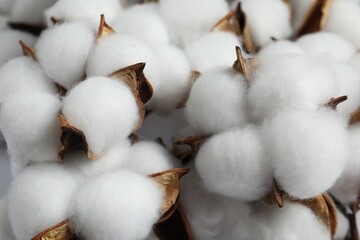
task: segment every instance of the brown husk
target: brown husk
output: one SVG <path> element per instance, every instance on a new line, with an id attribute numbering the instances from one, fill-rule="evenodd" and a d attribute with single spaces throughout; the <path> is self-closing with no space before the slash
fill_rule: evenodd
<path id="1" fill-rule="evenodd" d="M 19 43 L 22 49 L 24 57 L 25 56 L 27 56 L 31 58 L 32 60 L 37 61 L 36 55 L 35 52 L 35 48 L 32 48 L 27 45 L 21 40 L 20 39 Z"/>
<path id="2" fill-rule="evenodd" d="M 334 110 L 336 110 L 338 105 L 343 102 L 347 100 L 349 98 L 346 96 L 342 96 L 335 98 L 331 98 L 328 103 L 327 103 L 323 106 L 326 107 L 330 108 Z"/>
<path id="3" fill-rule="evenodd" d="M 33 236 L 32 240 L 73 240 L 77 239 L 75 235 L 71 233 L 71 232 L 68 225 L 69 223 L 68 218 L 60 223 L 45 230 L 34 237 Z"/>
<path id="4" fill-rule="evenodd" d="M 360 106 L 358 109 L 351 114 L 349 121 L 349 125 L 353 125 L 359 123 L 360 121 Z"/>
<path id="5" fill-rule="evenodd" d="M 99 28 L 98 29 L 97 40 L 98 40 L 108 35 L 115 33 L 115 30 L 112 28 L 106 23 L 104 14 L 102 14 L 100 20 Z"/>
<path id="6" fill-rule="evenodd" d="M 243 75 L 246 82 L 249 83 L 253 77 L 254 70 L 259 66 L 260 62 L 258 59 L 254 58 L 250 58 L 246 59 L 240 47 L 236 45 L 235 49 L 237 58 L 233 65 L 233 69 L 237 72 Z"/>
<path id="7" fill-rule="evenodd" d="M 51 15 L 50 20 L 53 24 L 54 25 L 58 25 L 63 23 L 66 21 L 63 19 L 59 18 L 52 16 Z"/>
<path id="8" fill-rule="evenodd" d="M 236 11 L 236 16 L 239 26 L 239 28 L 246 50 L 251 53 L 256 53 L 258 50 L 259 49 L 255 44 L 251 36 L 245 13 L 243 12 L 241 7 L 241 3 L 240 2 L 237 6 Z"/>

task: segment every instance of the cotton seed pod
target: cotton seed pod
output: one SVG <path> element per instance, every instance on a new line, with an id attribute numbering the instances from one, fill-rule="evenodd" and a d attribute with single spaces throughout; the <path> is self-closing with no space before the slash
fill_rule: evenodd
<path id="1" fill-rule="evenodd" d="M 154 181 L 146 177 L 124 170 L 122 171 L 117 171 L 99 176 L 90 180 L 82 186 L 74 196 L 71 210 L 74 214 L 70 219 L 71 225 L 74 232 L 90 240 L 107 239 L 144 239 L 149 235 L 153 224 L 159 219 L 163 197 L 161 190 Z"/>
<path id="2" fill-rule="evenodd" d="M 1 239 L 6 240 L 14 240 L 15 238 L 13 234 L 11 225 L 9 221 L 8 212 L 8 197 L 2 197 L 4 198 L 0 199 L 0 235 Z"/>
<path id="3" fill-rule="evenodd" d="M 235 198 L 246 201 L 251 201 L 260 199 L 268 193 L 271 187 L 272 181 L 272 172 L 271 163 L 265 156 L 265 150 L 260 138 L 259 130 L 254 126 L 250 125 L 242 129 L 233 129 L 218 135 L 213 136 L 206 141 L 200 149 L 195 160 L 197 170 L 207 189 L 222 195 Z"/>
<path id="4" fill-rule="evenodd" d="M 70 137 L 74 134 L 80 137 L 85 151 L 89 159 L 97 159 L 103 155 L 109 147 L 122 141 L 129 135 L 139 122 L 139 109 L 135 98 L 128 85 L 122 81 L 105 77 L 91 77 L 82 82 L 72 89 L 68 95 L 63 100 L 63 106 L 62 110 L 63 118 L 61 120 L 63 128 L 63 138 L 62 136 L 63 147 L 59 153 L 62 159 L 65 153 L 72 143 L 67 141 L 77 140 Z"/>
<path id="5" fill-rule="evenodd" d="M 256 57 L 260 59 L 261 60 L 269 59 L 273 59 L 275 57 L 281 57 L 282 55 L 289 54 L 296 54 L 305 55 L 304 51 L 298 43 L 289 41 L 287 40 L 280 40 L 271 43 L 261 49 L 258 53 Z"/>
<path id="6" fill-rule="evenodd" d="M 323 110 L 316 112 L 310 111 L 284 112 L 269 120 L 263 124 L 263 136 L 268 158 L 272 163 L 274 171 L 274 176 L 280 188 L 291 196 L 301 199 L 311 198 L 324 192 L 333 186 L 342 173 L 348 160 L 349 154 L 349 147 L 348 136 L 344 121 L 336 112 Z"/>
<path id="7" fill-rule="evenodd" d="M 239 46 L 239 40 L 237 36 L 232 33 L 226 32 L 210 32 L 202 35 L 196 40 L 191 42 L 185 46 L 185 52 L 189 60 L 191 68 L 195 70 L 200 72 L 204 72 L 214 67 L 223 66 L 227 66 L 231 67 L 233 63 L 234 59 L 234 46 Z"/>
<path id="8" fill-rule="evenodd" d="M 19 164 L 25 166 L 33 162 L 55 161 L 57 151 L 60 146 L 60 134 L 61 136 L 60 126 L 57 120 L 57 115 L 61 108 L 61 102 L 57 97 L 46 93 L 37 92 L 27 93 L 23 92 L 8 97 L 1 103 L 0 118 L 0 127 L 7 143 L 8 151 L 11 158 L 12 164 Z M 12 168 L 13 175 L 15 175 L 22 169 Z M 19 161 L 22 163 L 17 163 Z"/>
<path id="9" fill-rule="evenodd" d="M 245 110 L 244 97 L 246 86 L 243 77 L 232 69 L 227 67 L 220 67 L 202 74 L 194 84 L 191 90 L 185 109 L 185 116 L 191 128 L 198 134 L 209 134 L 222 131 L 229 128 L 238 126 L 246 122 L 246 115 Z"/>
<path id="10" fill-rule="evenodd" d="M 11 186 L 9 194 L 9 217 L 16 239 L 31 239 L 40 232 L 48 228 L 69 217 L 68 206 L 72 196 L 78 185 L 78 181 L 72 175 L 59 165 L 55 163 L 51 164 L 47 164 L 43 163 L 28 167 L 15 179 Z M 44 202 L 44 195 L 46 200 Z"/>
<path id="11" fill-rule="evenodd" d="M 85 67 L 87 59 L 95 42 L 95 34 L 87 24 L 83 23 L 68 23 L 64 24 L 61 24 L 44 31 L 41 35 L 35 47 L 38 60 L 44 69 L 48 76 L 52 78 L 54 82 L 69 90 L 75 85 L 82 80 L 85 74 Z"/>
<path id="12" fill-rule="evenodd" d="M 47 93 L 55 95 L 56 94 L 56 90 L 50 79 L 48 78 L 39 64 L 29 57 L 25 56 L 16 58 L 9 61 L 0 68 L 0 103 L 4 101 L 8 96 L 22 92 L 30 93 L 39 92 Z"/>

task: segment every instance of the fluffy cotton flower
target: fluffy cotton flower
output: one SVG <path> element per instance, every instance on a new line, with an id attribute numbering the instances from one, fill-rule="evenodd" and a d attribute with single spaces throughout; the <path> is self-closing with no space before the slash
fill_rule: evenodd
<path id="1" fill-rule="evenodd" d="M 257 58 L 261 60 L 268 59 L 273 59 L 277 57 L 280 57 L 285 54 L 298 54 L 305 55 L 305 54 L 304 50 L 300 47 L 298 43 L 289 41 L 287 40 L 278 40 L 280 41 L 271 42 L 273 43 L 269 44 L 260 50 L 257 56 Z"/>
<path id="2" fill-rule="evenodd" d="M 145 75 L 150 82 L 155 91 L 160 77 L 160 69 L 158 61 L 154 52 L 145 42 L 130 35 L 115 33 L 104 37 L 98 41 L 88 60 L 86 71 L 88 76 L 97 76 L 99 75 L 106 76 L 122 68 L 141 62 L 145 62 L 146 66 L 144 70 Z"/>
<path id="3" fill-rule="evenodd" d="M 235 46 L 239 46 L 239 40 L 237 36 L 231 33 L 225 32 L 209 32 L 211 33 L 206 33 L 194 41 L 186 45 L 185 52 L 189 60 L 192 69 L 200 72 L 204 72 L 209 69 L 214 67 L 221 66 L 227 66 L 231 67 L 236 59 L 235 50 Z"/>
<path id="4" fill-rule="evenodd" d="M 28 57 L 19 57 L 9 61 L 0 68 L 0 104 L 7 97 L 20 92 L 25 92 L 29 93 L 36 92 L 42 92 L 56 95 L 56 89 L 50 79 L 48 78 L 39 64 Z"/>
<path id="5" fill-rule="evenodd" d="M 231 129 L 224 133 L 211 137 L 200 149 L 196 157 L 196 167 L 207 189 L 226 196 L 236 198 L 247 201 L 252 200 L 258 200 L 267 194 L 272 184 L 272 171 L 270 163 L 265 156 L 265 150 L 261 141 L 258 130 L 256 127 L 250 125 L 242 129 Z"/>
<path id="6" fill-rule="evenodd" d="M 65 23 L 43 31 L 36 45 L 36 52 L 39 63 L 42 65 L 45 71 L 55 82 L 68 89 L 69 89 L 82 80 L 85 74 L 85 68 L 87 59 L 92 48 L 95 42 L 95 34 L 89 27 L 87 24 L 79 23 Z"/>
<path id="7" fill-rule="evenodd" d="M 0 55 L 0 67 L 4 64 L 9 60 L 16 57 L 22 56 L 23 54 L 22 50 L 19 44 L 20 40 L 24 41 L 27 45 L 32 46 L 35 44 L 36 38 L 30 34 L 14 30 L 8 30 L 4 31 L 0 31 L 0 40 L 1 41 L 0 50 L 1 54 Z"/>
<path id="8" fill-rule="evenodd" d="M 298 39 L 297 42 L 304 50 L 309 56 L 318 56 L 327 55 L 332 58 L 342 62 L 346 62 L 356 53 L 356 49 L 355 45 L 338 35 L 332 33 L 326 32 L 318 32 L 311 34 L 305 35 Z"/>
<path id="9" fill-rule="evenodd" d="M 68 218 L 70 215 L 67 210 L 72 196 L 78 185 L 78 181 L 68 172 L 58 164 L 54 163 L 52 164 L 37 164 L 29 167 L 20 174 L 14 181 L 11 186 L 9 194 L 9 217 L 16 239 L 23 240 L 32 239 L 34 236 L 48 228 Z"/>
<path id="10" fill-rule="evenodd" d="M 63 107 L 62 111 L 65 117 L 71 125 L 81 130 L 84 134 L 89 147 L 94 154 L 98 156 L 102 156 L 108 148 L 123 141 L 131 132 L 139 121 L 139 111 L 138 106 L 131 90 L 125 83 L 119 80 L 112 79 L 105 77 L 93 77 L 85 80 L 72 89 L 68 95 L 63 100 Z"/>
<path id="11" fill-rule="evenodd" d="M 349 221 L 347 217 L 341 212 L 337 209 L 337 226 L 334 238 L 336 240 L 341 240 L 346 239 L 347 234 L 349 230 Z"/>
<path id="12" fill-rule="evenodd" d="M 0 112 L 0 128 L 6 140 L 9 154 L 15 158 L 11 161 L 20 161 L 24 166 L 32 162 L 56 161 L 57 152 L 60 147 L 60 137 L 61 133 L 57 115 L 61 108 L 61 102 L 57 97 L 49 94 L 40 92 L 28 93 L 23 92 L 11 96 L 5 99 L 1 105 Z M 13 175 L 20 170 L 13 168 Z"/>
<path id="13" fill-rule="evenodd" d="M 141 141 L 143 142 L 138 142 L 131 146 L 127 155 L 123 167 L 132 171 L 146 176 L 155 173 L 160 172 L 174 168 L 178 167 L 180 165 L 177 161 L 171 154 L 171 153 L 158 143 L 149 141 Z"/>
<path id="14" fill-rule="evenodd" d="M 8 199 L 9 198 L 5 197 L 1 199 L 0 200 L 0 238 L 3 240 L 14 240 L 15 238 L 13 235 L 11 224 L 10 224 L 8 216 Z"/>
<path id="15" fill-rule="evenodd" d="M 232 69 L 227 67 L 223 67 L 219 68 L 216 68 L 201 75 L 194 84 L 191 90 L 185 109 L 185 116 L 191 128 L 198 133 L 212 133 L 221 131 L 233 127 L 238 126 L 246 122 L 245 106 L 244 101 L 245 97 L 244 97 L 246 86 L 243 77 Z"/>
<path id="16" fill-rule="evenodd" d="M 270 120 L 263 125 L 263 131 L 268 157 L 272 162 L 274 170 L 274 176 L 281 188 L 292 196 L 302 199 L 316 196 L 328 190 L 342 174 L 349 156 L 349 144 L 347 131 L 343 119 L 334 111 L 325 111 L 311 112 L 300 111 L 298 112 L 286 112 L 282 113 Z"/>
<path id="17" fill-rule="evenodd" d="M 89 240 L 112 239 L 127 240 L 144 239 L 149 235 L 153 225 L 158 220 L 163 199 L 163 195 L 157 184 L 151 179 L 126 171 L 115 171 L 92 179 L 83 185 L 75 195 L 73 199 L 71 224 L 77 233 Z"/>

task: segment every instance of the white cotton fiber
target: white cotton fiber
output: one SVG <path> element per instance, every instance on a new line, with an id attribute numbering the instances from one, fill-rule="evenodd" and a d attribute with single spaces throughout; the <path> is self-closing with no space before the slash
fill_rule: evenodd
<path id="1" fill-rule="evenodd" d="M 360 74 L 360 53 L 356 53 L 348 62 L 348 65 L 354 69 L 358 74 L 359 76 Z"/>
<path id="2" fill-rule="evenodd" d="M 139 121 L 139 111 L 138 106 L 131 90 L 123 81 L 104 77 L 91 77 L 82 82 L 72 89 L 68 95 L 63 100 L 63 107 L 62 112 L 69 123 L 73 126 L 83 131 L 90 150 L 97 156 L 102 156 L 108 148 L 123 141 L 133 130 Z"/>
<path id="3" fill-rule="evenodd" d="M 9 29 L 8 22 L 8 16 L 6 15 L 4 15 L 0 13 L 0 30 L 3 31 Z"/>
<path id="4" fill-rule="evenodd" d="M 70 153 L 65 157 L 64 161 L 65 165 L 69 171 L 73 171 L 78 174 L 84 178 L 92 177 L 109 172 L 113 171 L 117 169 L 123 165 L 126 160 L 126 157 L 130 147 L 130 142 L 128 139 L 124 139 L 123 141 L 111 147 L 105 152 L 103 156 L 96 160 L 89 160 L 84 152 L 80 152 L 78 151 Z"/>
<path id="5" fill-rule="evenodd" d="M 345 38 L 354 44 L 358 49 L 360 46 L 360 33 L 357 29 L 360 24 L 360 6 L 358 1 L 354 0 L 334 0 L 332 4 L 328 19 L 326 24 L 324 30 L 338 34 Z"/>
<path id="6" fill-rule="evenodd" d="M 235 46 L 238 46 L 240 44 L 237 36 L 231 33 L 227 32 L 209 32 L 211 33 L 206 33 L 194 41 L 186 45 L 184 50 L 189 60 L 192 69 L 200 72 L 204 72 L 209 69 L 218 66 L 227 66 L 231 67 L 236 59 Z"/>
<path id="7" fill-rule="evenodd" d="M 345 217 L 344 214 L 340 211 L 337 208 L 337 225 L 335 234 L 334 239 L 335 240 L 342 240 L 346 239 L 347 234 L 349 230 L 349 221 L 346 215 Z"/>
<path id="8" fill-rule="evenodd" d="M 36 54 L 39 62 L 43 67 L 45 71 L 55 82 L 68 89 L 69 89 L 82 80 L 85 74 L 85 68 L 87 59 L 92 48 L 95 42 L 95 34 L 87 24 L 79 23 L 65 23 L 43 31 L 36 45 Z"/>
<path id="9" fill-rule="evenodd" d="M 0 3 L 0 10 L 5 13 L 9 13 L 10 11 L 14 1 L 12 0 L 1 0 Z"/>
<path id="10" fill-rule="evenodd" d="M 29 167 L 20 174 L 12 183 L 9 194 L 9 218 L 17 240 L 29 240 L 39 233 L 70 217 L 71 213 L 68 212 L 68 207 L 72 196 L 78 185 L 78 181 L 59 164 L 54 163 L 50 164 L 38 164 Z"/>
<path id="11" fill-rule="evenodd" d="M 292 32 L 292 29 L 290 23 L 290 10 L 286 3 L 282 0 L 243 0 L 241 6 L 246 16 L 246 20 L 249 28 L 250 34 L 256 46 L 260 46 L 261 47 L 266 45 L 272 41 L 271 38 L 273 37 L 277 39 L 284 39 L 290 36 Z"/>
<path id="12" fill-rule="evenodd" d="M 45 23 L 43 13 L 44 10 L 56 3 L 56 0 L 25 0 L 27 1 L 21 0 L 14 0 L 11 8 L 10 15 L 10 22 L 21 23 L 25 23 L 25 24 L 42 26 Z"/>
<path id="13" fill-rule="evenodd" d="M 40 92 L 47 93 L 55 95 L 57 92 L 55 87 L 51 80 L 47 77 L 40 65 L 40 64 L 36 62 L 30 58 L 25 56 L 16 58 L 9 61 L 0 68 L 0 104 L 7 97 L 20 92 L 32 93 L 33 92 Z"/>
<path id="14" fill-rule="evenodd" d="M 150 233 L 153 224 L 157 221 L 160 216 L 160 209 L 162 205 L 163 198 L 163 194 L 155 181 L 137 174 L 126 171 L 115 171 L 92 179 L 83 185 L 75 195 L 73 199 L 72 211 L 73 215 L 70 220 L 73 229 L 82 236 L 89 240 L 99 240 L 103 239 L 112 240 L 128 240 L 145 239 Z"/>
<path id="15" fill-rule="evenodd" d="M 145 176 L 155 173 L 165 171 L 174 168 L 179 167 L 180 163 L 169 151 L 159 144 L 155 142 L 147 141 L 138 142 L 131 146 L 126 156 L 126 160 L 124 163 L 123 168 L 127 169 Z"/>
<path id="16" fill-rule="evenodd" d="M 327 103 L 332 98 L 342 96 L 336 94 L 337 85 L 332 75 L 331 69 L 323 59 L 314 59 L 298 54 L 287 54 L 277 58 L 268 58 L 264 60 L 258 68 L 247 95 L 250 112 L 253 120 L 259 122 L 268 117 L 274 116 L 278 113 L 283 111 L 310 110 L 316 110 L 322 105 Z"/>
<path id="17" fill-rule="evenodd" d="M 99 75 L 106 76 L 118 70 L 140 62 L 145 62 L 146 66 L 144 70 L 145 75 L 150 82 L 155 91 L 160 77 L 160 67 L 156 56 L 153 50 L 146 43 L 139 39 L 130 35 L 115 33 L 102 38 L 98 41 L 89 58 L 87 64 L 86 72 L 88 76 L 97 76 Z"/>
<path id="18" fill-rule="evenodd" d="M 326 32 L 319 32 L 315 33 L 309 34 L 303 36 L 296 41 L 304 50 L 309 56 L 324 56 L 324 55 L 342 62 L 347 62 L 356 52 L 356 48 L 354 44 L 348 41 L 342 37 L 338 35 L 332 33 Z"/>
<path id="19" fill-rule="evenodd" d="M 11 225 L 9 221 L 8 214 L 8 197 L 2 197 L 4 198 L 0 199 L 0 238 L 3 240 L 15 240 L 15 238 L 13 234 Z"/>
<path id="20" fill-rule="evenodd" d="M 316 0 L 290 0 L 292 15 L 292 22 L 295 34 L 297 32 L 298 32 L 304 23 L 308 14 Z"/>
<path id="21" fill-rule="evenodd" d="M 224 67 L 220 67 L 207 72 L 203 74 L 197 79 L 192 88 L 185 109 L 185 117 L 191 128 L 197 133 L 210 133 L 219 132 L 234 127 L 238 126 L 246 122 L 245 105 L 245 96 L 246 85 L 242 76 L 234 71 L 232 68 Z"/>
<path id="22" fill-rule="evenodd" d="M 0 128 L 6 140 L 9 154 L 18 156 L 26 164 L 33 162 L 56 161 L 57 152 L 60 147 L 60 125 L 57 118 L 58 113 L 61 108 L 61 102 L 57 97 L 46 93 L 37 92 L 29 93 L 22 92 L 11 96 L 7 98 L 2 102 L 0 110 Z"/>
<path id="23" fill-rule="evenodd" d="M 53 6 L 47 9 L 44 13 L 46 21 L 48 26 L 52 26 L 51 17 L 54 17 L 59 19 L 63 19 L 69 22 L 80 21 L 84 21 L 89 23 L 95 28 L 99 23 L 100 15 L 103 14 L 106 16 L 106 21 L 111 24 L 115 21 L 117 17 L 120 13 L 123 8 L 119 0 L 58 0 Z"/>
<path id="24" fill-rule="evenodd" d="M 272 162 L 274 170 L 274 177 L 280 188 L 292 196 L 302 199 L 310 198 L 323 193 L 329 189 L 341 175 L 346 165 L 349 155 L 349 147 L 348 134 L 343 119 L 336 112 L 323 110 L 317 112 L 309 111 L 287 112 L 282 113 L 270 120 L 265 122 L 263 126 L 263 135 L 267 152 L 268 159 Z"/>
<path id="25" fill-rule="evenodd" d="M 266 59 L 273 59 L 279 57 L 280 57 L 285 54 L 296 54 L 305 55 L 305 54 L 304 50 L 300 47 L 298 43 L 289 41 L 290 40 L 280 40 L 271 43 L 261 49 L 260 50 L 257 56 L 257 58 L 261 60 Z"/>
<path id="26" fill-rule="evenodd" d="M 128 8 L 119 14 L 116 21 L 113 26 L 116 31 L 122 33 L 127 33 L 136 37 L 146 42 L 158 42 L 165 43 L 169 42 L 169 35 L 164 21 L 161 17 L 159 13 L 159 7 L 158 3 L 151 3 L 147 4 L 138 4 Z"/>
<path id="27" fill-rule="evenodd" d="M 161 0 L 160 5 L 161 13 L 167 25 L 173 42 L 181 45 L 191 41 L 202 33 L 208 32 L 218 21 L 228 13 L 229 9 L 228 5 L 225 0 Z"/>
<path id="28" fill-rule="evenodd" d="M 188 59 L 187 58 L 182 50 L 173 45 L 167 44 L 151 44 L 158 58 L 160 67 L 160 80 L 155 94 L 151 100 L 149 104 L 154 108 L 156 112 L 166 115 L 183 103 L 186 99 L 190 91 L 191 85 L 191 71 Z"/>
<path id="29" fill-rule="evenodd" d="M 259 130 L 254 126 L 250 125 L 242 129 L 232 129 L 228 131 L 210 138 L 200 149 L 195 160 L 197 169 L 202 180 L 209 191 L 213 191 L 219 194 L 240 199 L 240 200 L 251 201 L 260 199 L 268 193 L 272 186 L 272 173 L 271 164 L 265 156 L 265 150 L 260 138 Z"/>
<path id="30" fill-rule="evenodd" d="M 35 37 L 27 33 L 22 32 L 15 30 L 6 30 L 0 32 L 0 43 L 1 41 L 0 50 L 0 67 L 4 64 L 9 60 L 16 57 L 22 56 L 23 54 L 22 50 L 19 44 L 20 40 L 24 41 L 27 45 L 32 46 L 34 45 L 36 41 Z"/>

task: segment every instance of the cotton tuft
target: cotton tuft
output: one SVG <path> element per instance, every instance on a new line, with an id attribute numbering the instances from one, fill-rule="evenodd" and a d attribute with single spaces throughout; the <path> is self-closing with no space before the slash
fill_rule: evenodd
<path id="1" fill-rule="evenodd" d="M 2 197 L 4 198 L 0 199 L 0 238 L 3 240 L 14 240 L 15 238 L 12 231 L 12 227 L 9 221 L 8 212 L 8 197 Z"/>

